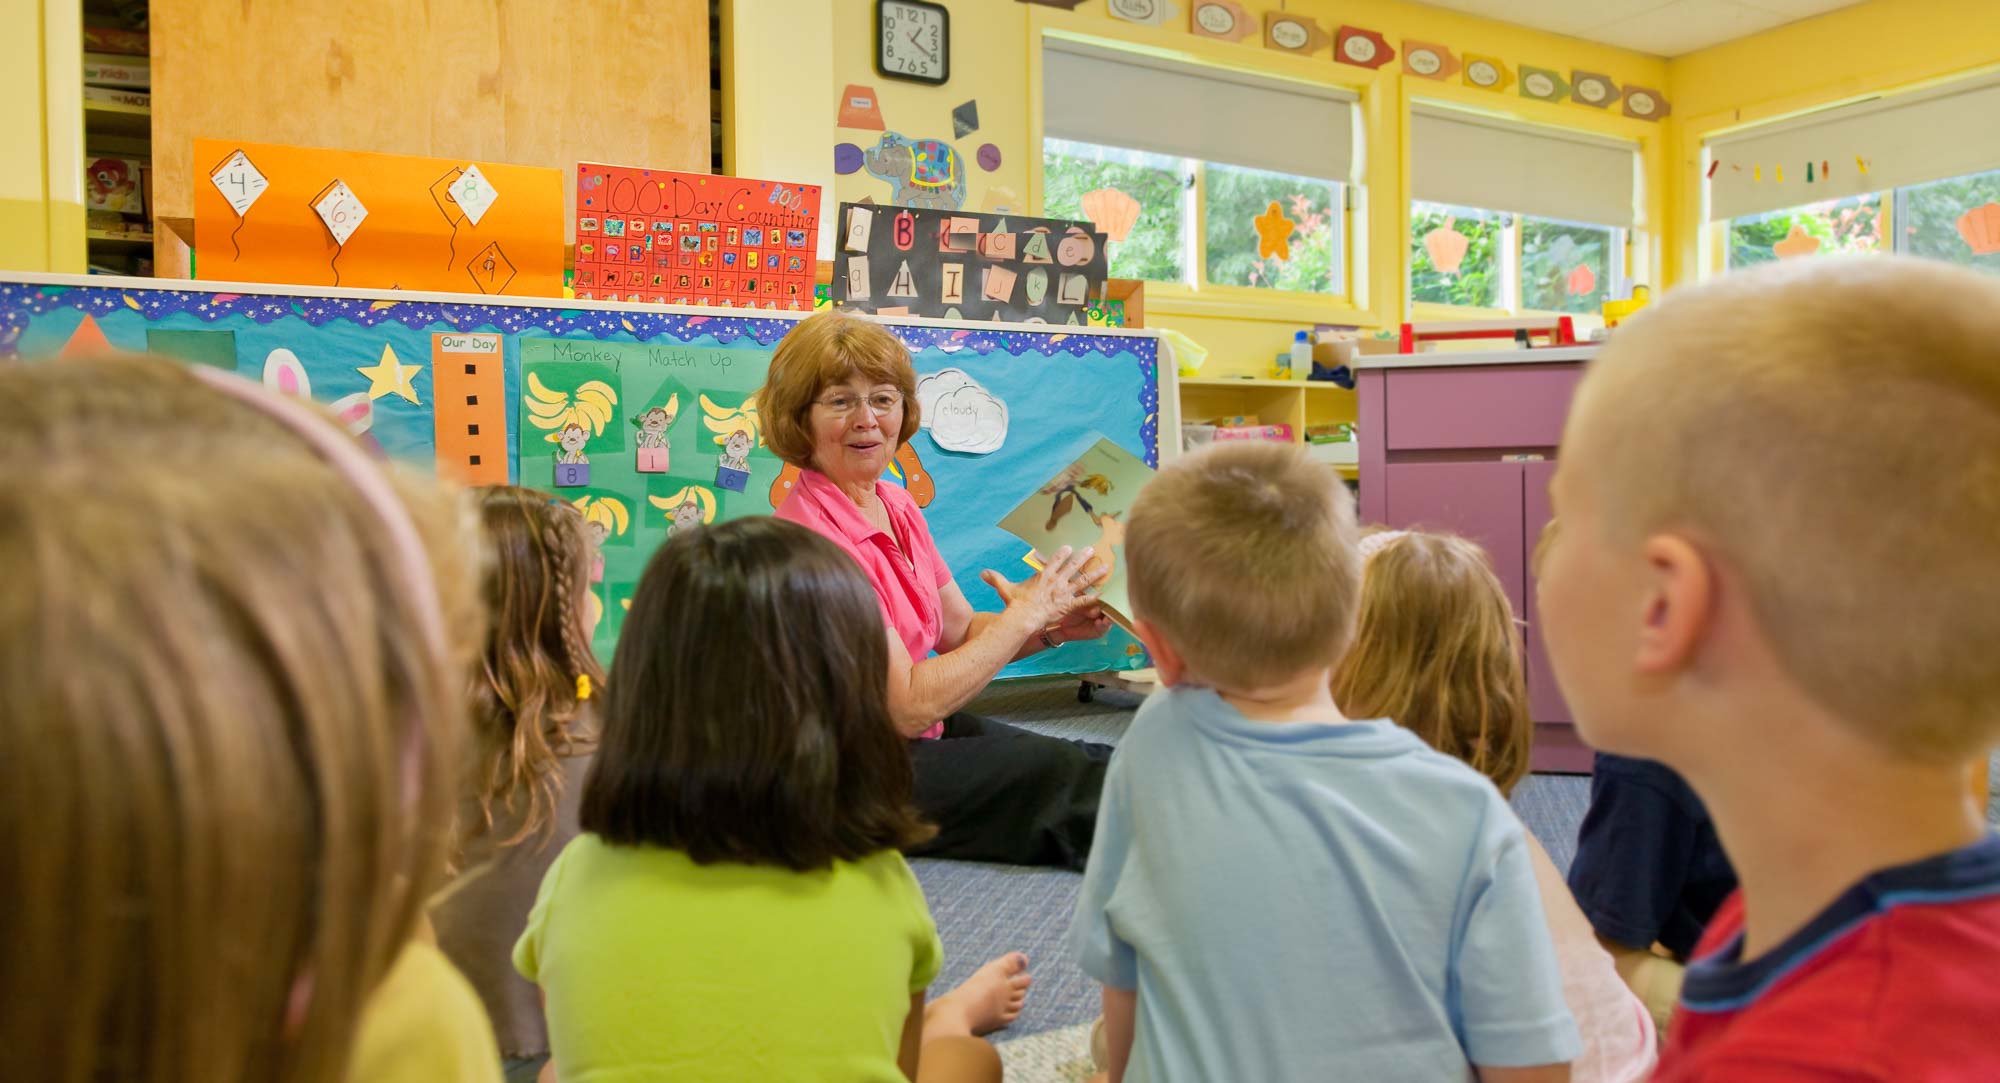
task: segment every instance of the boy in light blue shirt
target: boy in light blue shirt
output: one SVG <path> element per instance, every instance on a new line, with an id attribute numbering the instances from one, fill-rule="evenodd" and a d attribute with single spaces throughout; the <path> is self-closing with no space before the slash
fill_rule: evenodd
<path id="1" fill-rule="evenodd" d="M 1166 687 L 1147 701 L 1112 761 L 1070 941 L 1085 971 L 1103 983 L 1110 1083 L 1326 1080 L 1560 1083 L 1582 1046 L 1563 993 L 1520 823 L 1488 780 L 1387 721 L 1349 722 L 1331 700 L 1330 673 L 1349 640 L 1361 582 L 1351 501 L 1333 476 L 1289 444 L 1219 444 L 1162 471 L 1132 506 L 1124 548 L 1133 618 Z"/>

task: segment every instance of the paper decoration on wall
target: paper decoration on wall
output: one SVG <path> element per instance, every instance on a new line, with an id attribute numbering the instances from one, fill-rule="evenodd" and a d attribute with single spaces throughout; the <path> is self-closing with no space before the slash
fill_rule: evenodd
<path id="1" fill-rule="evenodd" d="M 635 429 L 635 470 L 640 473 L 667 473 L 671 467 L 669 432 L 679 415 L 681 407 L 681 395 L 678 389 L 669 391 L 665 402 L 651 407 L 630 419 Z"/>
<path id="2" fill-rule="evenodd" d="M 810 310 L 816 265 L 821 189 L 813 185 L 582 163 L 578 164 L 575 294 L 586 299 Z"/>
<path id="3" fill-rule="evenodd" d="M 149 328 L 146 333 L 146 349 L 150 353 L 189 363 L 209 366 L 232 372 L 238 367 L 234 331 L 202 330 L 174 330 Z M 298 373 L 302 381 L 304 376 L 302 367 Z M 299 391 L 299 395 L 307 395 L 310 391 Z"/>
<path id="4" fill-rule="evenodd" d="M 712 523 L 717 516 L 717 498 L 714 492 L 697 484 L 687 484 L 663 495 L 648 495 L 648 503 L 665 513 L 665 522 L 668 535 Z"/>
<path id="5" fill-rule="evenodd" d="M 1086 224 L 1057 220 L 923 208 L 872 208 L 842 204 L 843 222 L 859 211 L 875 217 L 865 252 L 850 251 L 844 243 L 835 255 L 833 295 L 837 306 L 882 314 L 897 308 L 911 315 L 984 321 L 1064 323 L 1074 313 L 1082 323 L 1082 307 L 1101 290 L 1106 277 L 1105 238 Z M 1062 272 L 1076 279 L 1073 301 L 1063 301 Z M 906 222 L 908 227 L 890 228 L 890 222 Z M 910 241 L 899 247 L 899 234 Z"/>
<path id="6" fill-rule="evenodd" d="M 1610 77 L 1602 74 L 1580 70 L 1572 70 L 1571 80 L 1574 102 L 1597 108 L 1606 108 L 1620 99 L 1620 88 Z"/>
<path id="7" fill-rule="evenodd" d="M 1196 36 L 1239 42 L 1255 31 L 1255 24 L 1237 0 L 1194 0 L 1190 17 L 1190 32 Z"/>
<path id="8" fill-rule="evenodd" d="M 529 411 L 525 419 L 535 428 L 546 430 L 545 440 L 556 445 L 554 485 L 566 488 L 588 485 L 590 476 L 588 452 L 590 443 L 603 435 L 616 410 L 618 396 L 611 384 L 601 379 L 583 380 L 573 392 L 551 388 L 543 382 L 538 371 L 529 370 L 526 377 L 527 386 L 523 401 Z M 604 366 L 572 366 L 590 375 Z M 524 432 L 522 452 L 526 455 L 526 436 Z M 615 369 L 602 374 L 615 377 Z"/>
<path id="9" fill-rule="evenodd" d="M 268 187 L 268 181 L 241 149 L 237 149 L 210 171 L 210 180 L 237 216 L 237 229 L 241 228 L 245 216 Z M 231 232 L 232 251 L 240 257 L 240 249 L 236 248 L 234 237 L 235 231 Z"/>
<path id="10" fill-rule="evenodd" d="M 1469 238 L 1455 230 L 1455 218 L 1447 217 L 1442 225 L 1428 232 L 1422 240 L 1434 268 L 1442 274 L 1456 274 L 1460 268 L 1469 246 Z"/>
<path id="11" fill-rule="evenodd" d="M 990 172 L 998 171 L 1002 163 L 1002 155 L 998 146 L 992 143 L 985 143 L 978 148 L 976 159 L 983 171 Z"/>
<path id="12" fill-rule="evenodd" d="M 952 133 L 961 140 L 980 129 L 980 104 L 976 102 L 964 102 L 952 111 Z"/>
<path id="13" fill-rule="evenodd" d="M 1403 69 L 1407 73 L 1438 81 L 1447 80 L 1461 70 L 1462 65 L 1458 57 L 1445 45 L 1404 39 L 1402 43 L 1404 55 Z"/>
<path id="14" fill-rule="evenodd" d="M 1143 25 L 1156 26 L 1162 25 L 1177 10 L 1169 0 L 1106 0 L 1106 12 L 1115 18 Z"/>
<path id="15" fill-rule="evenodd" d="M 1789 259 L 1809 256 L 1818 251 L 1821 246 L 1821 241 L 1807 232 L 1803 224 L 1794 224 L 1785 239 L 1775 243 L 1772 247 L 1775 254 L 1779 259 Z"/>
<path id="16" fill-rule="evenodd" d="M 1122 242 L 1127 238 L 1142 210 L 1142 206 L 1136 198 L 1116 188 L 1101 188 L 1084 194 L 1079 201 L 1084 214 L 1111 242 Z"/>
<path id="17" fill-rule="evenodd" d="M 1520 70 L 1519 94 L 1523 97 L 1544 101 L 1558 103 L 1568 97 L 1572 87 L 1558 72 L 1548 69 L 1523 65 Z"/>
<path id="18" fill-rule="evenodd" d="M 1467 53 L 1464 57 L 1462 80 L 1465 85 L 1492 91 L 1502 91 L 1512 84 L 1514 78 L 1513 71 L 1499 58 L 1484 55 Z"/>
<path id="19" fill-rule="evenodd" d="M 1264 43 L 1267 48 L 1303 55 L 1315 52 L 1329 44 L 1330 38 L 1316 21 L 1301 15 L 1281 11 L 1265 13 L 1264 21 Z"/>
<path id="20" fill-rule="evenodd" d="M 1350 26 L 1341 26 L 1337 31 L 1334 57 L 1337 61 L 1369 69 L 1378 69 L 1394 59 L 1396 52 L 1382 35 L 1374 31 Z"/>
<path id="21" fill-rule="evenodd" d="M 1971 209 L 1956 220 L 1956 230 L 1975 255 L 1985 255 L 2000 251 L 2000 203 L 1988 202 Z"/>
<path id="22" fill-rule="evenodd" d="M 432 335 L 432 389 L 437 469 L 440 475 L 466 485 L 506 484 L 509 470 L 505 368 L 502 335 L 486 333 L 436 333 Z"/>
<path id="23" fill-rule="evenodd" d="M 271 350 L 266 358 L 261 376 L 262 381 L 265 386 L 279 393 L 301 398 L 311 398 L 311 384 L 304 365 L 292 350 L 283 347 Z"/>
<path id="24" fill-rule="evenodd" d="M 1671 105 L 1656 89 L 1627 85 L 1623 90 L 1623 111 L 1625 116 L 1643 120 L 1658 121 L 1671 113 Z"/>
<path id="25" fill-rule="evenodd" d="M 945 141 L 932 139 L 913 140 L 896 132 L 886 132 L 875 147 L 864 153 L 864 167 L 870 175 L 889 183 L 891 190 L 889 202 L 894 205 L 935 209 L 957 209 L 963 205 L 967 184 L 965 164 L 957 149 Z"/>
<path id="26" fill-rule="evenodd" d="M 1278 202 L 1271 201 L 1265 214 L 1255 217 L 1252 222 L 1259 236 L 1258 255 L 1260 259 L 1275 258 L 1281 261 L 1289 261 L 1290 255 L 1289 238 L 1296 228 L 1297 223 L 1286 217 Z"/>
<path id="27" fill-rule="evenodd" d="M 1596 288 L 1596 275 L 1592 268 L 1586 264 L 1578 264 L 1566 277 L 1566 289 L 1571 296 L 1582 296 L 1590 293 Z"/>
<path id="28" fill-rule="evenodd" d="M 198 278 L 305 285 L 347 286 L 460 293 L 480 291 L 511 296 L 562 296 L 564 262 L 562 173 L 558 170 L 480 162 L 201 139 L 195 141 L 195 161 L 221 163 L 195 191 L 195 271 Z M 265 184 L 244 215 L 235 209 L 260 177 Z M 239 156 L 255 170 L 255 176 L 229 168 Z"/>
<path id="29" fill-rule="evenodd" d="M 371 401 L 393 393 L 414 404 L 422 404 L 412 382 L 413 377 L 421 368 L 416 365 L 402 365 L 392 346 L 385 344 L 379 360 L 372 366 L 357 367 L 356 371 L 370 379 L 368 396 Z"/>
<path id="30" fill-rule="evenodd" d="M 834 164 L 836 174 L 844 176 L 858 172 L 863 166 L 863 155 L 860 147 L 852 143 L 842 142 L 834 146 Z"/>
<path id="31" fill-rule="evenodd" d="M 60 349 L 58 357 L 92 357 L 111 352 L 113 348 L 94 318 L 86 313 Z"/>
<path id="32" fill-rule="evenodd" d="M 917 388 L 922 428 L 930 432 L 932 439 L 944 450 L 972 454 L 986 454 L 999 450 L 1004 443 L 1008 428 L 1008 410 L 1003 402 L 961 369 L 947 368 L 920 378 Z"/>
<path id="33" fill-rule="evenodd" d="M 849 84 L 842 93 L 837 121 L 837 127 L 881 131 L 886 129 L 876 92 L 873 87 L 857 84 Z"/>

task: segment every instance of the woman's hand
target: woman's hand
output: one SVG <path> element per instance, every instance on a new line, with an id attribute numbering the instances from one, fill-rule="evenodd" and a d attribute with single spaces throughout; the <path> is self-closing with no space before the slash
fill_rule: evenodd
<path id="1" fill-rule="evenodd" d="M 1094 592 L 1109 575 L 1109 569 L 1101 563 L 1093 563 L 1094 547 L 1074 551 L 1065 545 L 1034 577 L 1019 584 L 1009 583 L 995 571 L 982 573 L 982 578 L 996 589 L 1009 611 L 1020 611 L 1034 618 L 1034 628 L 1043 628 L 1066 620 L 1085 606 L 1095 610 Z"/>
<path id="2" fill-rule="evenodd" d="M 1059 645 L 1068 642 L 1095 640 L 1108 633 L 1114 623 L 1097 602 L 1089 602 L 1077 608 L 1052 627 L 1047 628 Z M 1011 582 L 995 570 L 982 571 L 982 578 L 999 596 L 1003 606 L 1010 604 L 1024 585 Z"/>

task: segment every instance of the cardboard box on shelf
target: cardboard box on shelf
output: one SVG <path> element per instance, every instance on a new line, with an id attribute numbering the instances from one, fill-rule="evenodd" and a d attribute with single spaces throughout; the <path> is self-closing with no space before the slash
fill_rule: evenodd
<path id="1" fill-rule="evenodd" d="M 85 206 L 87 211 L 109 211 L 144 215 L 146 209 L 144 190 L 146 163 L 137 159 L 114 156 L 91 156 L 86 159 L 85 182 Z"/>

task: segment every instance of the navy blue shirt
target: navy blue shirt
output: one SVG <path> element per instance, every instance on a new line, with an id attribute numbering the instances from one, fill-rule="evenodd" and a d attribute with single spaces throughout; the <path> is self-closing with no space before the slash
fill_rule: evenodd
<path id="1" fill-rule="evenodd" d="M 1658 942 L 1683 961 L 1691 955 L 1707 923 L 1738 883 L 1703 804 L 1684 780 L 1666 766 L 1650 761 L 1598 753 L 1595 758 L 1590 805 L 1582 822 L 1568 883 L 1581 909 L 1601 938 L 1642 950 Z"/>

